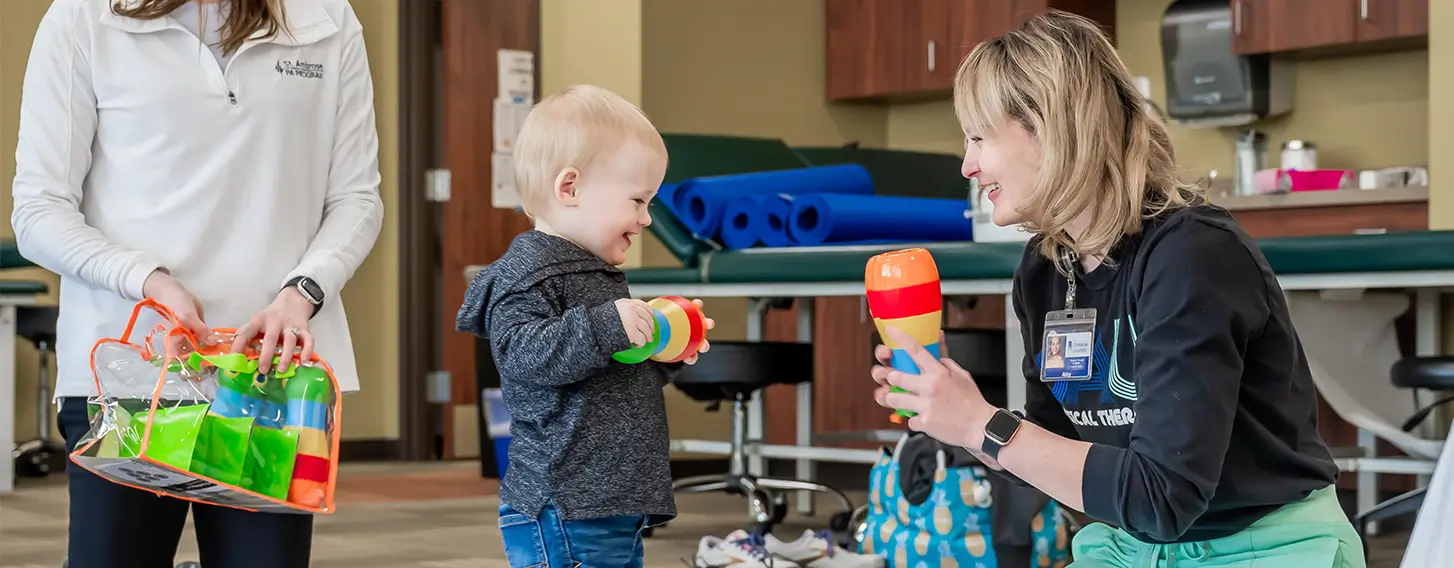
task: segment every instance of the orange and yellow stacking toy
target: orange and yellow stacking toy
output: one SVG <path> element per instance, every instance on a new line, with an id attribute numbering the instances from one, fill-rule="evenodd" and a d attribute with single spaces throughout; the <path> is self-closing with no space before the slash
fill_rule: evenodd
<path id="1" fill-rule="evenodd" d="M 868 308 L 884 344 L 892 349 L 891 367 L 905 373 L 918 374 L 920 370 L 910 356 L 884 332 L 887 327 L 892 326 L 906 333 L 935 357 L 939 357 L 940 348 L 939 344 L 942 318 L 942 294 L 937 267 L 928 250 L 921 248 L 912 248 L 875 255 L 867 262 L 865 280 Z M 898 410 L 890 418 L 895 424 L 916 414 L 910 411 Z M 895 392 L 907 392 L 897 387 L 891 387 Z"/>
<path id="2" fill-rule="evenodd" d="M 643 346 L 635 347 L 613 354 L 613 358 L 623 363 L 634 364 L 643 362 L 648 359 L 668 363 L 684 361 L 697 353 L 705 339 L 706 321 L 704 313 L 695 303 L 680 296 L 662 296 L 646 303 L 653 309 L 655 321 L 653 338 Z"/>

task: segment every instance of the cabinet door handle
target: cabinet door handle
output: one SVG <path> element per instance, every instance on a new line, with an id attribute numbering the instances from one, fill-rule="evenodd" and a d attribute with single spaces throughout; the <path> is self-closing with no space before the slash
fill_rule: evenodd
<path id="1" fill-rule="evenodd" d="M 1233 2 L 1234 14 L 1234 34 L 1240 36 L 1242 32 L 1242 0 L 1237 0 Z"/>
<path id="2" fill-rule="evenodd" d="M 935 46 L 935 41 L 930 40 L 927 45 L 928 59 L 927 57 L 928 65 L 928 71 L 931 73 L 935 71 L 936 65 L 936 61 L 935 57 L 936 53 Z"/>
<path id="3" fill-rule="evenodd" d="M 1360 18 L 1365 21 L 1369 20 L 1368 19 L 1368 0 L 1360 0 Z"/>

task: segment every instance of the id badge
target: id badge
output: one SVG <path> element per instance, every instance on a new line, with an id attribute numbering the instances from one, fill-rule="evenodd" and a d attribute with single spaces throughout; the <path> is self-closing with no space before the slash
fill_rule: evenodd
<path id="1" fill-rule="evenodd" d="M 1093 357 L 1095 334 L 1096 312 L 1095 308 L 1052 311 L 1046 314 L 1044 329 L 1044 340 L 1042 344 L 1041 373 L 1042 381 L 1046 382 L 1087 380 L 1092 377 Z"/>

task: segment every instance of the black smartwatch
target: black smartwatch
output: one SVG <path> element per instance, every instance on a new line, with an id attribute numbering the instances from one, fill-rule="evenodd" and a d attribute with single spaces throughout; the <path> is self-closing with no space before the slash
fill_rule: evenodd
<path id="1" fill-rule="evenodd" d="M 324 293 L 320 285 L 314 279 L 304 276 L 298 276 L 288 281 L 285 285 L 283 289 L 294 288 L 308 301 L 313 305 L 313 317 L 321 310 L 324 299 Z"/>
<path id="2" fill-rule="evenodd" d="M 1023 419 L 1023 413 L 1017 410 L 1013 411 L 1002 409 L 998 409 L 985 426 L 984 439 L 982 445 L 982 452 L 992 458 L 996 459 L 1001 448 L 1011 442 L 1020 427 Z"/>

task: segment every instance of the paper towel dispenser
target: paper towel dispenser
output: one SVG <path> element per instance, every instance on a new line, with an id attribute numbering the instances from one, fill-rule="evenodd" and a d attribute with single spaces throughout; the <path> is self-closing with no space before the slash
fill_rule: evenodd
<path id="1" fill-rule="evenodd" d="M 1230 126 L 1243 125 L 1289 112 L 1292 104 L 1293 72 L 1291 66 L 1266 54 L 1240 55 L 1234 53 L 1232 44 L 1236 27 L 1232 3 L 1225 0 L 1176 0 L 1167 8 L 1162 21 L 1162 47 L 1166 81 L 1166 112 L 1169 118 L 1187 126 Z"/>

